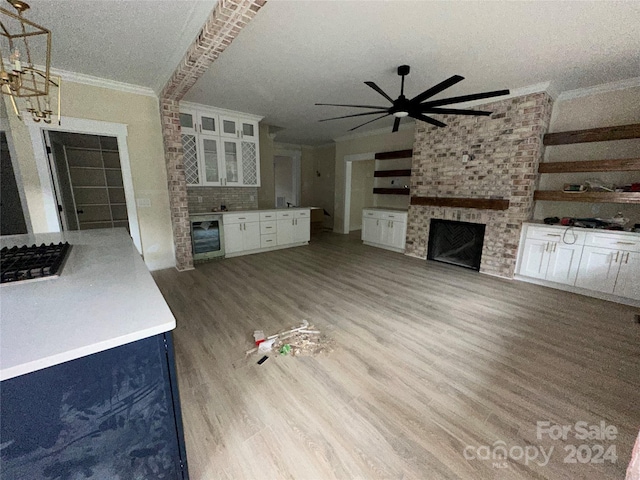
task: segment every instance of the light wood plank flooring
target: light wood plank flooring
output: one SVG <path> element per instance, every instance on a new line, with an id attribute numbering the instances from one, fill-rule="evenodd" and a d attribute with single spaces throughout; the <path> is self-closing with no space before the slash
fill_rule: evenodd
<path id="1" fill-rule="evenodd" d="M 192 272 L 160 271 L 153 275 L 178 320 L 175 341 L 189 468 L 192 480 L 217 479 L 474 479 L 478 478 L 591 479 L 623 478 L 640 422 L 640 325 L 633 322 L 638 309 L 525 283 L 495 278 L 452 266 L 425 261 L 362 245 L 356 237 L 325 233 L 308 246 L 202 264 Z M 260 367 L 256 356 L 245 359 L 255 328 L 272 333 L 305 319 L 335 339 L 337 349 L 325 356 L 292 358 L 273 355 Z M 569 426 L 581 420 L 595 425 L 603 421 L 619 429 L 616 440 L 576 440 L 571 432 L 567 440 L 536 439 L 536 421 Z M 616 445 L 617 463 L 564 463 L 568 445 Z M 477 454 L 480 446 L 492 448 L 502 441 L 515 457 L 506 461 L 466 459 L 463 452 Z M 522 447 L 555 448 L 546 466 L 541 453 L 533 462 L 517 458 Z"/>

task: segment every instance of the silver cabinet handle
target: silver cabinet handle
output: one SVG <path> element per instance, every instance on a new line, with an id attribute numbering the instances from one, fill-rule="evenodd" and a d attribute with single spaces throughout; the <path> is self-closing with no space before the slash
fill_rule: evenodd
<path id="1" fill-rule="evenodd" d="M 546 242 L 545 245 L 545 250 L 543 251 L 548 252 L 549 246 L 549 242 Z"/>
<path id="2" fill-rule="evenodd" d="M 616 256 L 614 260 L 614 263 L 617 263 L 619 255 L 620 252 L 618 251 L 616 251 Z"/>
<path id="3" fill-rule="evenodd" d="M 633 242 L 629 242 L 617 241 L 616 244 L 629 245 L 635 245 L 635 243 Z"/>
<path id="4" fill-rule="evenodd" d="M 629 259 L 630 253 L 631 252 L 627 252 L 627 255 L 625 260 L 625 264 L 627 264 Z"/>
<path id="5" fill-rule="evenodd" d="M 376 220 L 376 224 L 378 227 L 379 223 L 379 220 Z"/>
<path id="6" fill-rule="evenodd" d="M 559 244 L 555 243 L 553 245 L 553 252 L 556 252 L 557 246 Z"/>
<path id="7" fill-rule="evenodd" d="M 560 237 L 562 235 L 558 234 L 546 234 L 546 236 Z"/>

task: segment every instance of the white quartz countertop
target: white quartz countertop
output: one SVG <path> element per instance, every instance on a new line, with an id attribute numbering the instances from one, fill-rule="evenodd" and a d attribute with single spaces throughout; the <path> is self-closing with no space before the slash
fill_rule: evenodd
<path id="1" fill-rule="evenodd" d="M 266 212 L 288 211 L 317 209 L 321 207 L 293 207 L 289 208 L 269 209 L 236 210 L 208 212 L 190 213 L 189 215 L 190 217 L 205 216 L 209 216 L 217 214 L 223 214 L 221 215 L 230 214 L 255 213 Z"/>
<path id="2" fill-rule="evenodd" d="M 407 213 L 409 209 L 405 208 L 401 208 L 383 207 L 366 207 L 362 209 L 365 210 L 386 211 L 398 212 Z"/>
<path id="3" fill-rule="evenodd" d="M 142 339 L 174 329 L 176 325 L 175 319 L 142 259 L 124 228 L 0 237 L 0 247 L 6 247 L 68 241 L 72 247 L 59 277 L 26 282 L 1 284 L 0 289 L 0 380 L 4 380 Z"/>
<path id="4" fill-rule="evenodd" d="M 525 225 L 541 226 L 550 228 L 554 228 L 564 230 L 571 228 L 582 231 L 587 232 L 607 233 L 619 235 L 626 235 L 638 237 L 640 233 L 618 230 L 599 229 L 579 227 L 568 226 L 564 226 L 559 224 L 546 224 L 541 220 L 531 220 L 523 223 Z"/>

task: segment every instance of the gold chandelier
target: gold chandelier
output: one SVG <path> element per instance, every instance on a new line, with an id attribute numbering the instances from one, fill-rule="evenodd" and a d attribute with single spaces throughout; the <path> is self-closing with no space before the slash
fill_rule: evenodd
<path id="1" fill-rule="evenodd" d="M 51 75 L 50 68 L 51 46 L 51 32 L 47 29 L 24 18 L 23 13 L 31 7 L 21 0 L 7 0 L 15 8 L 17 14 L 0 7 L 0 57 L 2 61 L 0 68 L 0 88 L 3 94 L 9 97 L 16 115 L 22 120 L 19 105 L 30 114 L 32 119 L 37 122 L 51 123 L 53 115 L 57 115 L 58 125 L 60 121 L 60 93 L 61 81 L 60 77 Z M 57 99 L 57 107 L 55 113 L 52 108 L 50 96 L 55 92 Z M 5 48 L 8 48 L 9 56 L 5 57 Z"/>

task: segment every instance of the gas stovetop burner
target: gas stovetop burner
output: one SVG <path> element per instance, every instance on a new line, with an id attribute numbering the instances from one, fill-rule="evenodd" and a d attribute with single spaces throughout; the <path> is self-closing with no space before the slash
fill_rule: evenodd
<path id="1" fill-rule="evenodd" d="M 68 242 L 62 243 L 56 244 L 52 243 L 49 245 L 42 244 L 39 246 L 35 245 L 9 248 L 7 247 L 0 249 L 0 283 L 17 282 L 59 276 L 71 246 Z"/>

